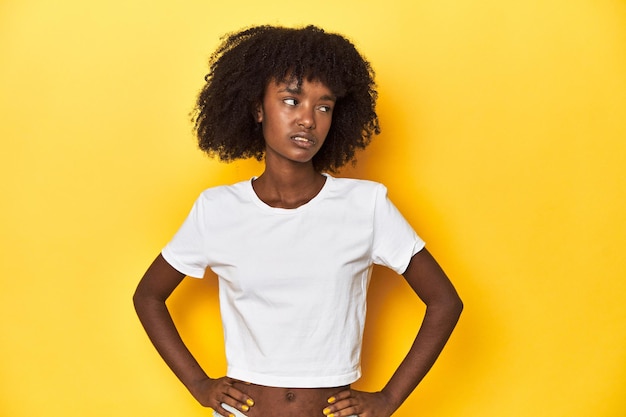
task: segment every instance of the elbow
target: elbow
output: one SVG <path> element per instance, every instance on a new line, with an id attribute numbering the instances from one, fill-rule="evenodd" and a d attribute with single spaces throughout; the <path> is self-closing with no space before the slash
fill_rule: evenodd
<path id="1" fill-rule="evenodd" d="M 141 317 L 146 314 L 150 314 L 155 309 L 165 308 L 166 303 L 165 302 L 167 297 L 153 290 L 153 288 L 140 282 L 132 296 L 132 302 L 137 315 Z"/>
<path id="2" fill-rule="evenodd" d="M 464 308 L 463 300 L 455 293 L 440 302 L 438 310 L 442 312 L 451 320 L 457 321 L 459 318 Z"/>
<path id="3" fill-rule="evenodd" d="M 460 317 L 461 314 L 464 308 L 464 304 L 460 297 L 457 295 L 455 299 L 452 303 L 451 309 L 454 313 L 457 318 Z"/>
<path id="4" fill-rule="evenodd" d="M 133 294 L 132 301 L 135 310 L 139 315 L 143 311 L 150 302 L 150 298 L 146 291 L 141 288 L 139 285 Z"/>
<path id="5" fill-rule="evenodd" d="M 447 302 L 449 311 L 455 315 L 456 316 L 460 316 L 464 308 L 464 305 L 462 300 L 456 291 L 454 291 L 448 298 Z"/>
<path id="6" fill-rule="evenodd" d="M 135 311 L 138 312 L 141 308 L 142 302 L 142 298 L 141 294 L 138 289 L 136 289 L 132 297 L 132 301 Z"/>
<path id="7" fill-rule="evenodd" d="M 459 318 L 464 308 L 464 305 L 460 297 L 455 292 L 455 294 L 427 302 L 426 307 L 427 312 L 438 316 L 448 322 L 456 322 Z"/>

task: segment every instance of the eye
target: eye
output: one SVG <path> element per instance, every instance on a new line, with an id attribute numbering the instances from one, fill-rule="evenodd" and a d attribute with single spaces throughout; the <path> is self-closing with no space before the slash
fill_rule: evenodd
<path id="1" fill-rule="evenodd" d="M 327 105 L 323 105 L 319 107 L 319 110 L 323 112 L 330 112 L 332 111 L 332 107 Z"/>
<path id="2" fill-rule="evenodd" d="M 294 106 L 297 105 L 297 100 L 293 98 L 286 98 L 282 100 L 284 103 L 290 106 Z"/>

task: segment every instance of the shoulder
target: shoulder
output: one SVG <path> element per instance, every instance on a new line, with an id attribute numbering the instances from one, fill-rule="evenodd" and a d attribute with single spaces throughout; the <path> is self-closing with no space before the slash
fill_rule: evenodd
<path id="1" fill-rule="evenodd" d="M 338 191 L 343 192 L 361 194 L 381 193 L 380 192 L 386 193 L 386 188 L 383 184 L 369 180 L 349 178 L 341 178 L 329 177 L 333 183 L 333 188 Z"/>
<path id="2" fill-rule="evenodd" d="M 334 178 L 330 177 L 331 183 L 330 200 L 337 204 L 345 205 L 349 209 L 364 212 L 369 212 L 379 205 L 379 201 L 386 198 L 387 190 L 383 184 L 373 181 L 360 179 L 346 178 Z"/>
<path id="3" fill-rule="evenodd" d="M 247 180 L 236 183 L 227 185 L 221 185 L 208 188 L 201 192 L 196 201 L 196 205 L 211 205 L 228 206 L 228 205 L 240 203 L 249 199 L 250 180 Z"/>
<path id="4" fill-rule="evenodd" d="M 387 196 L 387 188 L 381 183 L 369 180 L 348 178 L 338 178 L 330 177 L 332 184 L 332 192 L 336 197 L 364 204 L 375 204 L 376 201 Z"/>

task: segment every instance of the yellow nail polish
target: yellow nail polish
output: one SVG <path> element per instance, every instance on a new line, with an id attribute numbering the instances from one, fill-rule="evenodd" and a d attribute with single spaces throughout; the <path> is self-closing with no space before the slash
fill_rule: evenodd
<path id="1" fill-rule="evenodd" d="M 244 405 L 241 406 L 241 409 L 245 412 L 249 411 L 249 406 L 244 404 Z"/>
<path id="2" fill-rule="evenodd" d="M 325 408 L 323 411 L 323 414 L 327 416 L 331 413 L 331 410 L 329 408 Z"/>
<path id="3" fill-rule="evenodd" d="M 336 400 L 337 399 L 333 396 L 329 398 L 328 398 L 327 402 L 331 404 L 333 404 Z"/>
<path id="4" fill-rule="evenodd" d="M 234 414 L 230 413 L 229 416 L 230 417 L 236 417 Z"/>
<path id="5" fill-rule="evenodd" d="M 249 406 L 253 406 L 254 405 L 254 401 L 251 399 L 247 399 L 246 402 Z"/>

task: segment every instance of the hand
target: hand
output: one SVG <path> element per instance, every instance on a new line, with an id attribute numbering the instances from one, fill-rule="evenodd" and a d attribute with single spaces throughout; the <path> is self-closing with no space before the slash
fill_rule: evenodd
<path id="1" fill-rule="evenodd" d="M 329 417 L 346 417 L 350 416 L 367 417 L 390 417 L 395 410 L 386 395 L 381 392 L 371 393 L 349 389 L 340 392 L 334 396 L 328 399 L 330 405 L 323 410 L 323 414 Z"/>
<path id="2" fill-rule="evenodd" d="M 248 411 L 250 407 L 254 405 L 254 401 L 247 395 L 233 386 L 233 379 L 227 377 L 217 378 L 218 379 L 206 378 L 196 383 L 190 390 L 199 403 L 206 407 L 210 407 L 223 417 L 230 417 L 234 416 L 231 412 L 223 408 L 222 404 L 226 404 L 236 409 L 244 412 Z"/>

